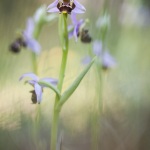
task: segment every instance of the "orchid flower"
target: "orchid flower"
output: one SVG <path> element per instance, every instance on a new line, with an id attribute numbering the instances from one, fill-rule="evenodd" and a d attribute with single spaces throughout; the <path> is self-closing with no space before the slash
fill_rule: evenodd
<path id="1" fill-rule="evenodd" d="M 44 78 L 38 79 L 40 78 L 33 73 L 26 73 L 22 75 L 19 79 L 19 81 L 26 77 L 32 78 L 30 79 L 32 80 L 27 80 L 28 83 L 34 87 L 35 95 L 36 93 L 37 103 L 40 103 L 42 99 L 42 95 L 44 86 L 39 84 L 39 83 L 37 82 L 42 81 L 49 83 L 53 85 L 56 85 L 58 81 L 57 79 L 51 78 Z"/>
<path id="2" fill-rule="evenodd" d="M 72 25 L 70 25 L 68 26 L 69 36 L 68 34 L 69 38 L 72 38 L 74 35 L 75 38 L 76 43 L 79 35 L 80 30 L 82 26 L 85 22 L 83 19 L 80 19 L 79 22 L 76 18 L 76 14 L 71 14 Z"/>
<path id="3" fill-rule="evenodd" d="M 96 40 L 93 44 L 93 54 L 97 56 L 99 62 L 101 62 L 102 66 L 103 69 L 106 70 L 108 69 L 116 66 L 116 62 L 114 58 L 112 57 L 108 51 L 103 51 L 102 46 L 102 42 L 97 40 L 97 42 Z M 83 64 L 87 64 L 91 62 L 92 59 L 91 56 L 87 56 L 83 58 L 82 62 Z"/>
<path id="4" fill-rule="evenodd" d="M 93 42 L 93 52 L 96 56 L 100 56 L 101 55 L 103 50 L 102 47 L 102 42 L 97 40 Z"/>
<path id="5" fill-rule="evenodd" d="M 46 12 L 50 12 L 57 13 L 55 12 L 64 13 L 69 13 L 67 14 L 76 13 L 80 13 L 78 14 L 83 13 L 86 11 L 85 7 L 76 0 L 56 0 L 51 4 L 49 5 L 47 9 L 49 10 Z"/>
<path id="6" fill-rule="evenodd" d="M 37 54 L 39 54 L 41 49 L 41 47 L 37 40 L 35 38 L 34 40 L 33 34 L 35 26 L 34 20 L 31 18 L 30 17 L 27 21 L 26 28 L 23 33 L 23 37 L 27 47 L 32 51 Z"/>
<path id="7" fill-rule="evenodd" d="M 105 51 L 103 54 L 101 60 L 102 58 L 102 66 L 104 70 L 107 70 L 108 69 L 116 66 L 116 62 L 114 58 L 112 57 L 108 51 Z"/>

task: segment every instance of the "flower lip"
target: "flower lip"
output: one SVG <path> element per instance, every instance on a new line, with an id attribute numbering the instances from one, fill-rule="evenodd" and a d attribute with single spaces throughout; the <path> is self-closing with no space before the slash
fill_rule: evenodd
<path id="1" fill-rule="evenodd" d="M 35 90 L 31 90 L 30 93 L 32 94 L 31 99 L 32 103 L 35 104 L 37 103 L 37 96 L 35 92 Z"/>
<path id="2" fill-rule="evenodd" d="M 65 12 L 69 14 L 71 14 L 71 11 L 75 8 L 75 4 L 70 2 L 69 3 L 65 2 L 64 3 L 60 2 L 57 4 L 57 8 L 58 8 L 60 12 L 65 13 Z"/>

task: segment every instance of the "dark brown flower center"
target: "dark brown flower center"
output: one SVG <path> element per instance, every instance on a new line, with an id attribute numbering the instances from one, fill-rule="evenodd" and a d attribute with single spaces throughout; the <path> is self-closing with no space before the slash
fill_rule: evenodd
<path id="1" fill-rule="evenodd" d="M 60 13 L 64 12 L 65 13 L 71 14 L 71 11 L 75 8 L 75 4 L 74 3 L 67 0 L 63 0 L 63 2 L 60 1 L 57 6 L 58 10 L 59 8 Z"/>

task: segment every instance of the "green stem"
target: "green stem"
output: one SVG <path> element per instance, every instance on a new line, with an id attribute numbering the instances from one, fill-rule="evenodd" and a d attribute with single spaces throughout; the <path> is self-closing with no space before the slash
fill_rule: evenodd
<path id="1" fill-rule="evenodd" d="M 97 88 L 99 92 L 98 99 L 99 113 L 100 117 L 102 115 L 103 111 L 103 95 L 102 97 L 103 89 L 103 79 L 102 74 L 103 72 L 101 71 L 103 71 L 101 67 L 100 66 L 96 66 L 97 68 L 96 67 L 97 71 L 98 81 L 98 86 L 97 84 L 98 87 Z"/>
<path id="2" fill-rule="evenodd" d="M 34 131 L 33 135 L 34 133 L 35 146 L 37 150 L 39 149 L 38 146 L 38 145 L 37 141 L 39 140 L 38 137 L 39 137 L 38 133 L 40 126 L 39 127 L 40 121 L 41 109 L 40 105 L 36 105 L 36 112 L 34 120 Z M 38 74 L 38 67 L 37 60 L 37 56 L 33 51 L 31 54 L 32 62 L 32 67 L 33 71 L 37 76 Z M 42 27 L 40 23 L 37 23 L 34 29 L 33 36 L 33 38 L 37 40 L 38 38 Z"/>
<path id="3" fill-rule="evenodd" d="M 58 127 L 59 113 L 59 111 L 55 109 L 54 108 L 53 117 L 51 131 L 51 146 L 50 144 L 51 148 L 50 150 L 56 150 L 57 139 Z"/>
<path id="4" fill-rule="evenodd" d="M 37 60 L 37 56 L 33 51 L 32 54 L 32 61 L 33 71 L 37 76 L 38 74 L 38 69 Z M 37 40 L 41 31 L 42 27 L 42 25 L 39 21 L 39 23 L 37 23 L 34 29 L 33 35 L 34 39 L 36 39 Z"/>
<path id="5" fill-rule="evenodd" d="M 60 92 L 62 91 L 63 83 L 65 75 L 67 61 L 68 51 L 69 44 L 68 39 L 67 21 L 67 13 L 62 13 L 61 15 L 60 13 L 59 24 L 59 35 L 61 40 L 62 48 L 63 55 L 62 56 L 61 66 L 59 75 L 59 79 L 58 86 L 57 86 Z M 60 108 L 58 111 L 57 106 L 57 105 L 60 100 L 60 96 L 59 98 L 58 95 L 56 95 L 54 107 L 52 123 L 51 132 L 51 142 L 50 140 L 51 145 L 49 146 L 51 146 L 51 150 L 56 150 L 57 138 L 58 126 L 58 122 L 59 118 Z"/>
<path id="6" fill-rule="evenodd" d="M 63 54 L 62 58 L 61 67 L 60 71 L 59 78 L 58 88 L 60 91 L 61 92 L 64 79 L 65 75 L 66 66 L 67 62 L 68 50 L 68 44 L 69 46 L 68 41 L 68 37 L 67 22 L 67 14 L 60 14 L 62 15 L 61 22 L 62 26 L 59 26 L 60 29 L 58 30 L 61 30 L 60 33 L 62 44 L 62 50 Z"/>
<path id="7" fill-rule="evenodd" d="M 32 67 L 33 71 L 37 76 L 38 72 L 37 59 L 37 57 L 35 53 L 33 51 L 31 55 L 32 57 Z"/>
<path id="8" fill-rule="evenodd" d="M 100 121 L 102 113 L 102 107 L 103 103 L 102 94 L 102 84 L 101 75 L 102 71 L 100 66 L 99 64 L 95 64 L 95 76 L 96 74 L 95 78 L 97 82 L 96 82 L 97 84 L 95 85 L 96 91 L 95 100 L 97 100 L 93 102 L 94 106 L 94 110 L 92 111 L 91 120 L 92 125 L 91 130 L 92 133 L 91 138 L 91 148 L 92 150 L 96 150 L 100 149 L 99 144 L 100 135 L 99 134 Z"/>
<path id="9" fill-rule="evenodd" d="M 61 92 L 64 79 L 65 75 L 66 66 L 67 62 L 68 50 L 67 51 L 63 51 L 62 62 L 61 63 L 61 67 L 60 71 L 59 78 L 58 88 L 60 91 Z"/>

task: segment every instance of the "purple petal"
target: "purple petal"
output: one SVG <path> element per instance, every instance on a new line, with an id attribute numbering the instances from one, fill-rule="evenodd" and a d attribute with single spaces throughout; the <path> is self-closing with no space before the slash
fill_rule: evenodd
<path id="1" fill-rule="evenodd" d="M 82 18 L 81 20 L 77 22 L 77 23 L 74 27 L 73 36 L 74 34 L 75 40 L 77 43 L 78 36 L 77 36 L 80 31 L 80 28 L 84 22 L 84 20 Z"/>
<path id="2" fill-rule="evenodd" d="M 76 18 L 76 14 L 75 13 L 71 13 L 71 18 L 72 22 L 74 25 L 78 23 L 78 22 Z"/>
<path id="3" fill-rule="evenodd" d="M 31 51 L 36 52 L 34 53 L 39 54 L 41 50 L 41 47 L 39 43 L 37 43 L 39 42 L 32 38 L 27 39 L 29 38 L 24 39 L 26 40 L 27 47 L 31 49 Z"/>
<path id="4" fill-rule="evenodd" d="M 27 21 L 27 26 L 24 32 L 23 31 L 23 36 L 28 48 L 29 48 L 34 52 L 37 54 L 39 54 L 41 49 L 41 47 L 39 43 L 33 38 L 34 24 L 34 22 L 32 18 L 29 18 Z"/>
<path id="5" fill-rule="evenodd" d="M 34 86 L 35 84 L 36 82 L 37 84 L 37 81 L 31 80 L 29 80 L 28 83 Z"/>
<path id="6" fill-rule="evenodd" d="M 37 82 L 39 80 L 38 76 L 37 76 L 33 73 L 26 73 L 22 75 L 19 79 L 19 81 L 26 77 L 32 78 L 33 80 Z"/>
<path id="7" fill-rule="evenodd" d="M 56 7 L 59 1 L 60 0 L 56 0 L 48 6 L 47 9 L 50 9 Z"/>
<path id="8" fill-rule="evenodd" d="M 59 12 L 58 7 L 57 9 L 57 5 L 59 1 L 60 0 L 55 0 L 54 2 L 47 7 L 47 12 Z"/>
<path id="9" fill-rule="evenodd" d="M 74 29 L 73 34 L 75 38 L 76 43 L 78 38 L 77 35 L 79 31 L 79 29 L 77 25 L 74 27 Z"/>
<path id="10" fill-rule="evenodd" d="M 116 66 L 116 62 L 114 58 L 107 52 L 104 52 L 102 59 L 102 63 L 103 67 L 108 68 L 110 68 Z"/>
<path id="11" fill-rule="evenodd" d="M 78 31 L 82 25 L 83 25 L 85 21 L 82 19 L 81 18 L 78 22 L 77 27 L 78 25 Z"/>
<path id="12" fill-rule="evenodd" d="M 54 85 L 57 85 L 58 81 L 57 79 L 53 78 L 41 78 L 40 80 L 45 82 L 50 83 Z"/>
<path id="13" fill-rule="evenodd" d="M 82 10 L 76 7 L 74 7 L 76 8 L 72 10 L 72 13 L 81 14 L 86 12 Z"/>
<path id="14" fill-rule="evenodd" d="M 100 41 L 95 41 L 93 44 L 93 53 L 98 56 L 100 56 L 102 53 L 102 42 Z"/>
<path id="15" fill-rule="evenodd" d="M 57 7 L 53 7 L 55 8 L 51 8 L 50 10 L 46 11 L 52 13 L 50 12 L 55 13 L 59 12 L 59 9 Z"/>
<path id="16" fill-rule="evenodd" d="M 70 31 L 68 34 L 69 39 L 71 39 L 73 36 L 73 31 Z"/>
<path id="17" fill-rule="evenodd" d="M 26 29 L 24 30 L 23 35 L 24 33 L 26 37 L 32 37 L 32 36 L 34 29 L 34 20 L 32 18 L 28 18 L 26 25 Z"/>
<path id="18" fill-rule="evenodd" d="M 42 87 L 37 83 L 35 83 L 34 86 L 35 91 L 37 98 L 37 103 L 40 103 L 42 99 Z"/>
<path id="19" fill-rule="evenodd" d="M 84 64 L 85 65 L 90 63 L 92 59 L 91 58 L 90 56 L 85 56 L 82 60 L 82 64 Z"/>
<path id="20" fill-rule="evenodd" d="M 75 10 L 74 8 L 72 12 L 77 13 L 84 13 L 86 11 L 85 7 L 76 0 L 74 0 L 74 3 L 76 7 L 75 6 Z"/>
<path id="21" fill-rule="evenodd" d="M 69 25 L 68 28 L 68 35 L 69 39 L 73 37 L 73 33 L 74 27 L 73 25 Z"/>

